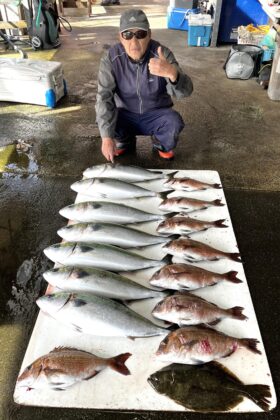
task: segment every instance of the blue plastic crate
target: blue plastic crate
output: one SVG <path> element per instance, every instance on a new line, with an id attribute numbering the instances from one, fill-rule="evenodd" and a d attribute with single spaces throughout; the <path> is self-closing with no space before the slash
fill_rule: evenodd
<path id="1" fill-rule="evenodd" d="M 188 18 L 189 14 L 194 13 L 198 13 L 199 9 L 198 8 L 194 9 L 185 9 L 168 7 L 167 12 L 167 25 L 168 29 L 172 29 L 179 30 L 188 31 L 189 27 L 188 22 Z"/>
<path id="2" fill-rule="evenodd" d="M 274 55 L 275 49 L 264 49 L 263 52 L 262 58 L 262 62 L 264 62 L 272 60 Z"/>
<path id="3" fill-rule="evenodd" d="M 189 46 L 193 46 L 208 47 L 210 43 L 212 27 L 212 25 L 207 25 L 191 26 L 190 24 L 189 28 L 188 39 L 188 44 Z"/>

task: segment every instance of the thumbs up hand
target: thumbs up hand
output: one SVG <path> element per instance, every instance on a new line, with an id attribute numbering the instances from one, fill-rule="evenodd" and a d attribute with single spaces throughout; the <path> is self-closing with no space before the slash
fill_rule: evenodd
<path id="1" fill-rule="evenodd" d="M 171 82 L 175 82 L 177 78 L 178 73 L 176 67 L 167 61 L 167 60 L 163 54 L 162 48 L 163 47 L 159 46 L 157 51 L 158 55 L 158 58 L 154 58 L 150 59 L 149 64 L 149 69 L 150 73 L 157 76 L 169 78 Z"/>

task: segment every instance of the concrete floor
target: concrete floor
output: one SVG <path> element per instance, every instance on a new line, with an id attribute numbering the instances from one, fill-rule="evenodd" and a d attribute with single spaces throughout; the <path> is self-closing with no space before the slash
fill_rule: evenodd
<path id="1" fill-rule="evenodd" d="M 95 7 L 96 15 L 91 18 L 72 18 L 73 33 L 62 31 L 60 48 L 56 51 L 53 59 L 63 63 L 69 93 L 54 110 L 22 104 L 0 103 L 0 146 L 7 146 L 0 153 L 0 280 L 1 284 L 0 337 L 1 347 L 0 370 L 0 418 L 9 420 L 38 418 L 81 419 L 114 419 L 117 413 L 80 410 L 47 409 L 18 406 L 12 400 L 14 386 L 37 314 L 36 297 L 44 291 L 46 286 L 42 278 L 42 272 L 52 265 L 41 252 L 46 246 L 59 240 L 55 231 L 65 223 L 57 212 L 60 208 L 73 202 L 75 195 L 69 188 L 74 181 L 80 179 L 83 170 L 88 166 L 104 162 L 100 149 L 100 140 L 95 122 L 94 106 L 98 65 L 101 54 L 115 40 L 120 12 L 135 3 L 127 0 L 121 6 Z M 154 38 L 171 47 L 181 65 L 194 80 L 194 92 L 191 97 L 176 103 L 175 107 L 188 123 L 181 136 L 174 162 L 165 163 L 152 153 L 149 138 L 139 139 L 136 156 L 124 157 L 120 161 L 150 168 L 209 169 L 218 171 L 221 177 L 260 328 L 277 392 L 280 388 L 279 365 L 279 227 L 280 219 L 279 122 L 280 102 L 272 102 L 254 79 L 247 81 L 227 80 L 222 67 L 230 47 L 214 48 L 187 48 L 185 32 L 164 29 L 167 0 L 147 2 L 140 0 L 138 4 L 149 14 Z M 169 413 L 118 413 L 118 419 L 158 419 L 170 417 Z M 280 408 L 270 413 L 241 415 L 245 420 L 280 419 Z M 173 419 L 221 419 L 225 415 L 171 414 Z M 33 145 L 27 153 L 18 153 L 12 144 L 20 139 Z M 226 414 L 229 420 L 240 418 L 233 414 Z"/>

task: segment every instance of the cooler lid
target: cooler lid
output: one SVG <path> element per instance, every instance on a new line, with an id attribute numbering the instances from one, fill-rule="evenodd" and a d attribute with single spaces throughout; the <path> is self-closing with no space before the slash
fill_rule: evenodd
<path id="1" fill-rule="evenodd" d="M 46 61 L 38 60 L 34 60 L 17 58 L 0 58 L 0 78 L 3 79 L 31 80 L 39 80 L 42 78 L 46 78 L 50 73 L 54 72 L 57 68 L 61 67 L 61 63 L 57 62 Z"/>

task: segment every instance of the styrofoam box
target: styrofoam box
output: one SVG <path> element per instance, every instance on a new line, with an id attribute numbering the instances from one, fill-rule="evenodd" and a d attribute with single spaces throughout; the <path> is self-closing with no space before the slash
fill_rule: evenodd
<path id="1" fill-rule="evenodd" d="M 101 337 L 80 333 L 51 318 L 40 311 L 21 368 L 21 372 L 37 358 L 60 346 L 77 347 L 103 357 L 110 357 L 125 352 L 133 354 L 126 363 L 131 372 L 131 376 L 123 376 L 110 369 L 106 369 L 93 378 L 74 385 L 63 392 L 52 390 L 27 390 L 16 386 L 14 397 L 16 403 L 25 405 L 124 410 L 189 411 L 164 395 L 159 394 L 146 382 L 149 375 L 169 364 L 157 360 L 155 353 L 163 336 L 132 339 L 121 337 Z M 261 354 L 255 354 L 244 348 L 237 349 L 231 356 L 221 359 L 220 362 L 246 384 L 268 384 L 271 391 L 270 410 L 276 406 L 276 395 L 265 351 L 242 263 L 223 259 L 218 261 L 203 262 L 194 264 L 208 270 L 223 273 L 232 270 L 237 271 L 242 283 L 236 284 L 228 282 L 222 282 L 212 287 L 208 287 L 192 292 L 222 307 L 242 306 L 248 319 L 244 321 L 226 318 L 216 326 L 217 330 L 236 337 L 250 337 L 258 339 Z M 202 211 L 194 212 L 189 216 L 202 220 L 212 221 L 225 218 L 225 223 L 228 227 L 224 229 L 213 228 L 193 235 L 193 239 L 200 241 L 215 248 L 230 252 L 239 252 L 224 194 L 223 189 L 210 189 L 190 193 L 175 191 L 168 196 L 184 196 L 207 200 L 221 199 L 225 206 L 212 207 Z M 181 177 L 188 176 L 208 183 L 221 183 L 219 175 L 216 171 L 200 170 L 180 170 L 176 176 Z M 158 206 L 162 199 L 156 197 L 125 200 L 125 204 L 152 213 L 161 213 Z M 160 299 L 158 298 L 132 302 L 132 309 L 151 320 L 157 322 L 150 312 Z M 120 273 L 149 288 L 149 279 L 156 268 L 122 273 Z M 160 245 L 130 250 L 148 258 L 161 259 L 165 254 Z M 229 412 L 258 412 L 262 410 L 247 397 L 241 402 Z M 138 229 L 155 235 L 158 221 L 133 225 Z M 164 190 L 163 179 L 140 184 L 144 187 L 158 192 Z M 75 202 L 93 201 L 89 196 L 78 194 Z M 173 262 L 187 262 L 174 257 Z M 49 286 L 48 293 L 52 292 Z M 113 201 L 107 199 L 101 201 Z"/>
<path id="2" fill-rule="evenodd" d="M 0 58 L 0 101 L 8 101 L 44 105 L 52 108 L 56 106 L 57 102 L 66 94 L 66 83 L 64 79 L 62 65 L 60 62 L 34 60 L 17 58 Z"/>

